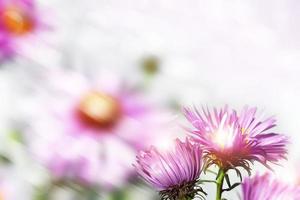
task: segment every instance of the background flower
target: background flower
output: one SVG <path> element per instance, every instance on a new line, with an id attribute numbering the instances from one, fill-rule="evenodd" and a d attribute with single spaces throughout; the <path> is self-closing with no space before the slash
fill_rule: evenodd
<path id="1" fill-rule="evenodd" d="M 293 185 L 289 185 L 278 180 L 275 180 L 270 174 L 267 174 L 263 175 L 256 175 L 255 177 L 251 178 L 246 178 L 243 183 L 242 186 L 242 199 L 245 200 L 283 200 L 283 199 L 288 200 L 292 200 L 299 199 L 300 197 L 300 187 L 298 186 Z"/>
<path id="2" fill-rule="evenodd" d="M 33 116 L 29 123 L 32 128 L 27 131 L 28 137 L 33 146 L 33 151 L 52 172 L 57 178 L 75 181 L 81 184 L 91 184 L 101 186 L 108 189 L 121 186 L 133 173 L 133 169 L 131 165 L 133 163 L 136 151 L 156 143 L 161 139 L 160 135 L 167 134 L 166 127 L 169 120 L 167 112 L 166 112 L 144 98 L 142 93 L 134 90 L 115 75 L 107 73 L 103 73 L 96 79 L 92 80 L 78 73 L 70 72 L 56 73 L 49 76 L 49 88 L 52 92 L 40 91 L 44 94 L 36 113 Z"/>
<path id="3" fill-rule="evenodd" d="M 22 43 L 27 42 L 32 44 L 32 38 L 37 31 L 47 27 L 42 20 L 42 16 L 44 15 L 40 12 L 35 0 L 4 0 L 0 2 L 0 60 L 1 62 L 7 58 L 9 58 L 15 54 L 18 53 L 24 52 L 24 46 Z"/>

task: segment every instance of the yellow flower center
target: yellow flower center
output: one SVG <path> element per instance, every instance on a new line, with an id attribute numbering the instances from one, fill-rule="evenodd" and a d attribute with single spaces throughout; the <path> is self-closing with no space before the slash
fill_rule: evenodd
<path id="1" fill-rule="evenodd" d="M 229 141 L 229 137 L 228 133 L 227 133 L 223 130 L 219 130 L 214 134 L 213 138 L 214 137 L 213 139 L 216 144 L 223 149 L 227 146 Z"/>
<path id="2" fill-rule="evenodd" d="M 90 92 L 84 96 L 80 102 L 78 109 L 81 119 L 91 125 L 94 125 L 100 127 L 106 127 L 114 124 L 119 118 L 121 113 L 120 112 L 120 106 L 116 99 L 108 95 L 98 92 Z"/>
<path id="3" fill-rule="evenodd" d="M 1 15 L 1 20 L 4 26 L 7 30 L 9 32 L 13 34 L 19 35 L 23 35 L 32 31 L 34 24 L 33 20 L 30 16 L 26 14 L 20 9 L 16 7 L 10 6 L 11 7 L 7 7 Z"/>

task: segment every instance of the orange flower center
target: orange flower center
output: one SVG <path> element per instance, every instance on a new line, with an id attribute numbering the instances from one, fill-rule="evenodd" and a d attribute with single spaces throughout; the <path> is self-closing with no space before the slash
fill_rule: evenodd
<path id="1" fill-rule="evenodd" d="M 21 9 L 14 7 L 10 6 L 12 7 L 7 7 L 2 14 L 1 18 L 3 18 L 1 20 L 5 28 L 9 32 L 13 34 L 20 35 L 22 35 L 32 31 L 34 24 L 33 19 L 28 15 L 24 13 Z"/>
<path id="2" fill-rule="evenodd" d="M 116 99 L 108 95 L 98 92 L 90 92 L 84 96 L 80 102 L 78 109 L 80 118 L 86 123 L 87 123 L 94 126 L 101 127 L 105 127 L 113 125 L 119 118 L 121 113 L 120 112 L 120 106 Z"/>

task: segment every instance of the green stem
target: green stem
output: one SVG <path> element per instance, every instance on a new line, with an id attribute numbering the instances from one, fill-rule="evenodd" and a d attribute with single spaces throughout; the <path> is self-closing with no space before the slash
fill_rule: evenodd
<path id="1" fill-rule="evenodd" d="M 226 171 L 224 169 L 220 168 L 219 171 L 216 182 L 217 186 L 217 189 L 216 200 L 220 200 L 222 199 L 223 185 L 224 180 L 226 173 Z"/>

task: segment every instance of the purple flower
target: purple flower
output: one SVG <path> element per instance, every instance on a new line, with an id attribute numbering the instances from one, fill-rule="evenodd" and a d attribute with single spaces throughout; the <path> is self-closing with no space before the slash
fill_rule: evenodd
<path id="1" fill-rule="evenodd" d="M 134 174 L 134 170 L 132 166 L 137 152 L 142 149 L 147 148 L 152 144 L 156 144 L 162 137 L 162 133 L 166 134 L 164 126 L 169 120 L 169 116 L 164 108 L 162 109 L 157 105 L 145 98 L 144 93 L 131 89 L 131 87 L 125 84 L 123 79 L 114 74 L 103 72 L 94 78 L 89 78 L 73 71 L 69 73 L 61 71 L 47 74 L 48 85 L 47 90 L 43 87 L 36 100 L 35 106 L 36 110 L 32 117 L 31 128 L 28 132 L 29 138 L 31 142 L 32 150 L 37 159 L 47 167 L 55 178 L 60 179 L 67 179 L 82 184 L 100 186 L 104 189 L 113 189 L 116 187 L 120 187 Z"/>
<path id="2" fill-rule="evenodd" d="M 202 167 L 202 151 L 200 145 L 191 143 L 188 139 L 185 143 L 177 139 L 176 142 L 174 151 L 166 152 L 158 151 L 155 147 L 151 147 L 148 151 L 142 151 L 137 157 L 137 163 L 135 167 L 140 176 L 144 179 L 160 192 L 162 199 L 183 199 L 187 196 L 193 198 L 199 191 L 203 191 L 195 185 L 200 175 Z"/>
<path id="3" fill-rule="evenodd" d="M 257 161 L 269 167 L 268 162 L 276 163 L 281 159 L 285 158 L 287 151 L 287 145 L 288 141 L 286 136 L 276 133 L 274 133 L 272 129 L 275 125 L 276 120 L 272 117 L 265 119 L 256 115 L 256 108 L 252 108 L 244 107 L 240 114 L 226 106 L 224 108 L 219 110 L 215 109 L 212 111 L 203 108 L 202 112 L 196 109 L 192 110 L 187 108 L 184 110 L 187 120 L 193 125 L 195 129 L 190 131 L 195 141 L 203 146 L 207 167 L 211 165 L 216 164 L 226 170 L 231 169 L 235 169 L 240 166 L 246 169 L 250 174 L 250 166 L 249 162 Z"/>
<path id="4" fill-rule="evenodd" d="M 242 184 L 242 194 L 243 200 L 293 200 L 300 199 L 300 188 L 299 186 L 289 185 L 281 182 L 273 178 L 268 174 L 266 174 L 262 176 L 256 175 L 255 177 L 251 178 L 246 178 Z"/>
<path id="5" fill-rule="evenodd" d="M 12 56 L 17 52 L 19 52 L 21 47 L 24 40 L 28 40 L 33 33 L 44 25 L 40 19 L 41 13 L 38 12 L 34 0 L 1 0 L 0 3 L 0 61 L 1 61 Z"/>

